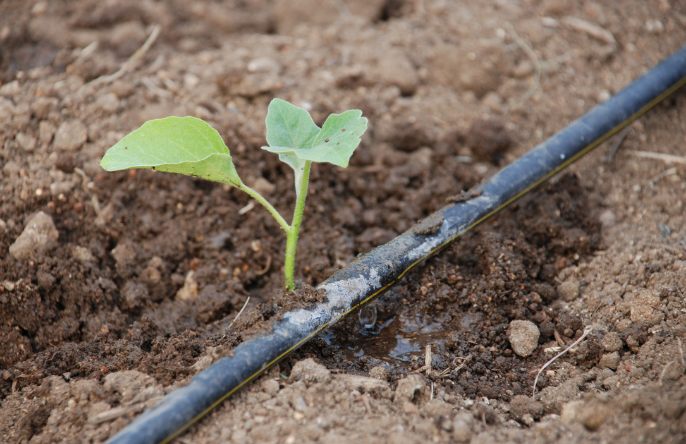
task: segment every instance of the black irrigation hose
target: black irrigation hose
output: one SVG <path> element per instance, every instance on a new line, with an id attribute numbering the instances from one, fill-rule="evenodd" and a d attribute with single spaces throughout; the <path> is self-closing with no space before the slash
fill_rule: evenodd
<path id="1" fill-rule="evenodd" d="M 273 331 L 244 342 L 233 351 L 233 357 L 222 358 L 193 378 L 188 385 L 173 392 L 164 398 L 157 407 L 141 415 L 108 442 L 134 444 L 168 443 L 232 394 L 307 341 L 357 308 L 376 298 L 418 264 L 566 167 L 616 133 L 686 83 L 686 46 L 665 61 L 634 82 L 612 98 L 594 109 L 501 171 L 481 186 L 482 194 L 442 209 L 415 227 L 386 244 L 358 257 L 346 267 L 333 275 L 317 288 L 326 292 L 325 300 L 308 308 L 291 311 L 283 315 L 283 319 L 274 325 Z"/>

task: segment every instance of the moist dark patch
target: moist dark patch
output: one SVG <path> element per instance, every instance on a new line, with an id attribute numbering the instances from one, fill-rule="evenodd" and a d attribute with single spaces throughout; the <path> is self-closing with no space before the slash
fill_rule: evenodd
<path id="1" fill-rule="evenodd" d="M 434 382 L 449 387 L 451 392 L 470 397 L 483 396 L 508 400 L 515 395 L 529 393 L 537 370 L 548 358 L 540 347 L 528 359 L 514 355 L 507 338 L 507 327 L 512 320 L 530 320 L 540 328 L 543 341 L 552 337 L 554 329 L 570 330 L 573 337 L 583 328 L 580 318 L 558 308 L 554 276 L 541 273 L 546 265 L 553 265 L 599 245 L 599 227 L 596 221 L 588 216 L 586 194 L 574 175 L 565 175 L 555 184 L 547 184 L 481 227 L 449 246 L 444 253 L 429 259 L 424 267 L 411 274 L 388 294 L 377 301 L 378 325 L 390 324 L 374 336 L 361 329 L 355 316 L 350 316 L 332 328 L 335 336 L 330 345 L 313 343 L 303 348 L 293 359 L 320 351 L 327 365 L 348 372 L 367 373 L 372 367 L 382 364 L 390 370 L 392 379 L 399 379 L 424 365 L 424 344 L 432 344 L 434 370 L 443 377 L 434 377 Z M 591 337 L 578 357 L 566 357 L 586 367 L 596 364 L 601 355 L 596 337 Z M 419 345 L 413 358 L 403 363 L 388 358 L 403 340 Z M 559 228 L 570 225 L 578 227 L 589 240 L 588 245 L 576 242 Z M 356 358 L 347 347 L 362 347 L 365 351 L 364 356 Z M 526 229 L 526 221 L 537 218 L 538 230 Z M 539 389 L 549 384 L 545 376 L 539 379 Z M 548 249 L 544 246 L 558 241 L 560 248 Z M 421 329 L 433 325 L 433 332 L 423 333 Z M 549 209 L 542 216 L 541 205 Z M 374 340 L 387 345 L 373 346 Z"/>
<path id="2" fill-rule="evenodd" d="M 477 158 L 488 161 L 495 164 L 499 163 L 503 156 L 515 143 L 513 135 L 507 130 L 503 121 L 498 118 L 493 117 L 477 119 L 472 125 L 466 136 L 465 144 L 471 148 L 473 153 Z"/>

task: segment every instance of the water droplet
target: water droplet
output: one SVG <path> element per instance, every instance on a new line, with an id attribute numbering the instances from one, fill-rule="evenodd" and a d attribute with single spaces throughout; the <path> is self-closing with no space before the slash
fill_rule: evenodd
<path id="1" fill-rule="evenodd" d="M 374 327 L 376 323 L 377 317 L 377 309 L 375 304 L 373 305 L 368 305 L 360 309 L 359 315 L 359 319 L 364 328 L 369 329 Z"/>

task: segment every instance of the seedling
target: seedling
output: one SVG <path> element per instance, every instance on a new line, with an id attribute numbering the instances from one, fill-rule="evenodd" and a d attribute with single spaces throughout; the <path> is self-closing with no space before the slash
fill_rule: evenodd
<path id="1" fill-rule="evenodd" d="M 294 289 L 294 270 L 296 247 L 304 210 L 312 162 L 328 162 L 345 168 L 367 127 L 367 119 L 363 118 L 361 110 L 350 110 L 340 114 L 330 114 L 321 129 L 316 125 L 307 111 L 280 99 L 273 99 L 269 105 L 266 120 L 268 146 L 261 148 L 278 154 L 280 159 L 294 170 L 296 199 L 293 217 L 290 225 L 268 201 L 257 192 L 243 183 L 236 170 L 229 151 L 218 132 L 202 120 L 192 117 L 169 117 L 144 123 L 142 127 L 130 133 L 107 151 L 100 164 L 104 170 L 113 171 L 140 168 L 182 174 L 231 185 L 247 193 L 267 209 L 287 234 L 287 242 L 285 258 L 285 287 L 290 290 Z"/>

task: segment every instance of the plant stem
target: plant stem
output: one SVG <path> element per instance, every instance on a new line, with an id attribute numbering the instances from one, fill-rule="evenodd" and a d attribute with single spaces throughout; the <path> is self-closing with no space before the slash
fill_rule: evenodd
<path id="1" fill-rule="evenodd" d="M 287 243 L 284 269 L 286 286 L 289 291 L 295 290 L 294 279 L 294 267 L 297 241 L 303 215 L 308 187 L 311 161 L 306 161 L 304 167 L 301 182 L 298 189 L 292 224 L 287 232 Z"/>
<path id="2" fill-rule="evenodd" d="M 245 192 L 251 196 L 261 204 L 269 211 L 279 224 L 286 232 L 290 237 L 291 228 L 285 220 L 273 206 L 263 197 L 257 192 L 249 187 L 243 185 L 240 189 Z"/>

